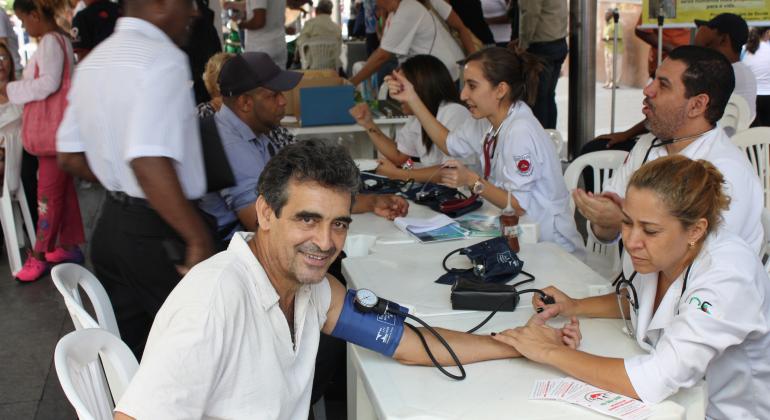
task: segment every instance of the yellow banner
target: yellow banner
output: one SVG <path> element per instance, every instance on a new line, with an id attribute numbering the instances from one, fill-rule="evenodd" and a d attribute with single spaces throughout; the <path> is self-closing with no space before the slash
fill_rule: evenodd
<path id="1" fill-rule="evenodd" d="M 751 25 L 770 25 L 770 0 L 643 0 L 642 22 L 644 27 L 658 26 L 658 15 L 661 10 L 664 17 L 664 27 L 694 27 L 694 19 L 709 20 L 719 14 L 728 12 L 740 15 Z"/>

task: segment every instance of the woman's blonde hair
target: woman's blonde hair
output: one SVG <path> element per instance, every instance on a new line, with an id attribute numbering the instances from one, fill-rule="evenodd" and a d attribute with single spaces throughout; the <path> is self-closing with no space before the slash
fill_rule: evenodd
<path id="1" fill-rule="evenodd" d="M 221 52 L 212 56 L 206 64 L 202 77 L 205 87 L 212 99 L 222 96 L 218 84 L 218 77 L 225 62 L 229 59 L 235 56 L 235 54 L 223 52 Z"/>
<path id="2" fill-rule="evenodd" d="M 685 228 L 690 227 L 703 217 L 708 223 L 707 234 L 717 228 L 722 221 L 722 211 L 728 209 L 730 202 L 730 197 L 726 195 L 723 189 L 725 183 L 723 175 L 714 165 L 704 159 L 695 161 L 680 155 L 672 155 L 649 162 L 645 164 L 633 174 L 627 188 L 648 189 L 656 193 L 666 206 L 671 215 L 677 218 Z"/>

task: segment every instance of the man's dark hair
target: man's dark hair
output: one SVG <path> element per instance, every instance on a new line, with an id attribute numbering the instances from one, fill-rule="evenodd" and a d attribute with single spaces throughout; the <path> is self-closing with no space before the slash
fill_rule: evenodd
<path id="1" fill-rule="evenodd" d="M 461 103 L 456 85 L 446 67 L 440 59 L 430 55 L 417 55 L 408 59 L 400 66 L 405 76 L 412 84 L 418 96 L 428 109 L 432 115 L 437 116 L 440 105 L 444 102 Z M 433 144 L 423 127 L 421 130 L 422 142 L 428 153 L 432 150 Z"/>
<path id="2" fill-rule="evenodd" d="M 682 81 L 685 87 L 685 97 L 689 98 L 701 94 L 707 94 L 710 100 L 704 117 L 712 124 L 716 124 L 723 114 L 735 86 L 735 78 L 732 66 L 728 59 L 723 54 L 708 48 L 688 45 L 676 48 L 669 54 L 668 59 L 683 62 L 687 67 L 682 76 Z"/>
<path id="3" fill-rule="evenodd" d="M 263 196 L 278 218 L 283 207 L 288 200 L 288 186 L 290 179 L 299 182 L 316 182 L 324 187 L 344 192 L 349 192 L 351 196 L 351 205 L 360 187 L 360 173 L 352 158 L 344 147 L 325 144 L 322 140 L 311 139 L 291 144 L 285 147 L 269 160 L 260 177 L 257 188 L 258 194 Z"/>

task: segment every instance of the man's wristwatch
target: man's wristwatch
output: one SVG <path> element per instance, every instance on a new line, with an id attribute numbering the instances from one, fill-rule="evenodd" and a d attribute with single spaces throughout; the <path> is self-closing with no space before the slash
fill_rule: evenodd
<path id="1" fill-rule="evenodd" d="M 482 182 L 482 178 L 480 177 L 472 184 L 471 188 L 471 192 L 476 195 L 480 195 L 483 191 L 484 189 L 484 185 Z"/>

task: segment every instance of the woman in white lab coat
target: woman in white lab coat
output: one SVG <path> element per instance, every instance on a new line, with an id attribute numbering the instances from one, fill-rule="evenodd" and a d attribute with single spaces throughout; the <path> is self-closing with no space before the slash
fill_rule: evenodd
<path id="1" fill-rule="evenodd" d="M 581 259 L 585 256 L 584 242 L 577 231 L 569 204 L 569 194 L 564 181 L 560 163 L 552 141 L 534 116 L 528 104 L 533 103 L 537 92 L 537 85 L 542 65 L 538 59 L 530 54 L 497 47 L 491 47 L 472 54 L 465 60 L 463 76 L 464 84 L 460 97 L 468 106 L 472 118 L 451 131 L 428 110 L 407 78 L 397 71 L 387 78 L 391 97 L 407 104 L 435 145 L 448 155 L 457 158 L 474 157 L 480 161 L 482 170 L 478 173 L 468 168 L 457 160 L 446 161 L 438 177 L 440 183 L 453 187 L 467 186 L 474 193 L 501 208 L 506 207 L 508 192 L 512 193 L 511 205 L 520 213 L 525 213 L 538 224 L 541 240 L 554 242 Z"/>
<path id="2" fill-rule="evenodd" d="M 622 208 L 624 216 L 622 234 L 625 250 L 623 275 L 616 280 L 616 291 L 607 295 L 574 300 L 555 288 L 543 289 L 556 303 L 546 306 L 540 298 L 533 300 L 536 307 L 556 307 L 562 315 L 627 319 L 625 329 L 648 354 L 621 359 L 588 354 L 580 351 L 562 351 L 545 343 L 540 328 L 527 327 L 504 331 L 496 336 L 532 360 L 554 366 L 567 374 L 601 388 L 653 403 L 661 401 L 683 388 L 691 387 L 705 377 L 709 396 L 707 417 L 718 419 L 770 419 L 770 281 L 754 251 L 739 237 L 719 227 L 721 212 L 729 206 L 729 198 L 723 191 L 724 179 L 716 168 L 705 160 L 693 161 L 678 154 L 645 164 L 631 178 Z"/>

